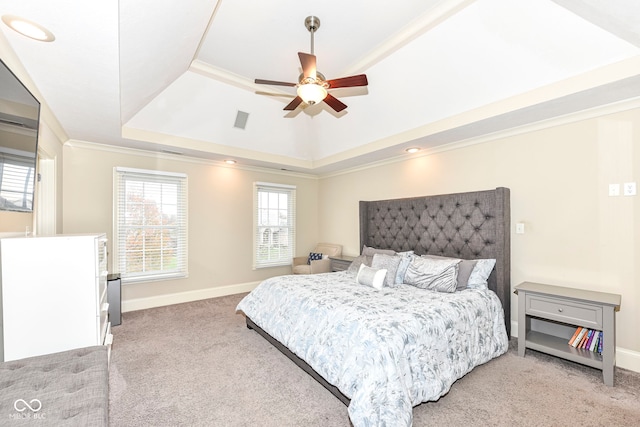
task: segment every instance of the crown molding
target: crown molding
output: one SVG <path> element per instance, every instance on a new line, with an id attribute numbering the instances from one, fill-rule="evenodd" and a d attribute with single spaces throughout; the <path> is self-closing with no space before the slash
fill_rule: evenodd
<path id="1" fill-rule="evenodd" d="M 77 140 L 69 140 L 63 144 L 66 147 L 97 151 L 108 152 L 117 154 L 128 155 L 173 161 L 209 166 L 227 169 L 235 169 L 252 172 L 266 173 L 284 176 L 316 180 L 320 178 L 317 175 L 285 170 L 264 167 L 245 165 L 238 163 L 234 165 L 228 165 L 219 160 L 205 159 L 191 156 L 184 154 L 160 152 L 116 146 Z"/>
<path id="2" fill-rule="evenodd" d="M 381 166 L 410 160 L 419 157 L 423 157 L 495 141 L 501 139 L 561 126 L 572 123 L 601 117 L 634 109 L 640 109 L 640 97 L 635 98 L 589 109 L 525 125 L 467 139 L 422 150 L 419 153 L 410 155 L 404 154 L 388 158 L 384 160 L 376 161 L 352 168 L 347 168 L 336 172 L 319 175 L 321 179 L 344 175 Z"/>

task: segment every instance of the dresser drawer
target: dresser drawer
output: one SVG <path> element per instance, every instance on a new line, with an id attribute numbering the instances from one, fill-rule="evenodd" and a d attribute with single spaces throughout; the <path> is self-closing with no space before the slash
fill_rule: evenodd
<path id="1" fill-rule="evenodd" d="M 602 306 L 594 305 L 582 302 L 537 295 L 532 295 L 526 294 L 526 314 L 528 315 L 541 317 L 561 322 L 575 325 L 579 325 L 590 328 L 602 330 L 603 322 L 603 317 Z"/>

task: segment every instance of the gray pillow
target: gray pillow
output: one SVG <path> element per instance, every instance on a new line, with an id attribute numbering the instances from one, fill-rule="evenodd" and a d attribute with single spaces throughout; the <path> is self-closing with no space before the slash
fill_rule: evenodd
<path id="1" fill-rule="evenodd" d="M 372 256 L 370 256 L 360 255 L 353 260 L 348 269 L 348 271 L 357 272 L 359 269 L 360 265 L 365 265 L 370 267 L 372 262 Z"/>
<path id="2" fill-rule="evenodd" d="M 418 288 L 450 293 L 455 292 L 457 283 L 458 266 L 461 260 L 453 259 L 448 259 L 438 260 L 419 257 L 413 257 L 406 272 L 404 282 Z"/>
<path id="3" fill-rule="evenodd" d="M 395 255 L 397 253 L 396 252 L 392 250 L 382 249 L 378 249 L 370 247 L 363 245 L 362 255 L 368 256 L 372 256 L 375 254 Z"/>
<path id="4" fill-rule="evenodd" d="M 385 279 L 385 286 L 390 287 L 394 287 L 396 283 L 396 276 L 397 270 L 401 260 L 401 257 L 382 254 L 377 253 L 373 255 L 371 267 L 377 269 L 386 269 L 387 273 Z"/>
<path id="5" fill-rule="evenodd" d="M 468 285 L 469 278 L 473 270 L 477 263 L 477 260 L 466 260 L 462 259 L 458 267 L 457 286 L 456 291 L 467 289 Z M 424 258 L 435 259 L 457 259 L 455 258 L 446 257 L 426 254 L 421 256 Z"/>

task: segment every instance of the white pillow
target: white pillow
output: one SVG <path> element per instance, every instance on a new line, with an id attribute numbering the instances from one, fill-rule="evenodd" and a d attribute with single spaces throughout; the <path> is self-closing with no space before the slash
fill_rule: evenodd
<path id="1" fill-rule="evenodd" d="M 387 271 L 386 269 L 375 269 L 371 267 L 361 264 L 357 276 L 357 283 L 377 289 L 382 289 L 384 285 L 384 282 Z"/>
<path id="2" fill-rule="evenodd" d="M 476 264 L 472 271 L 470 276 L 468 280 L 467 287 L 470 289 L 488 289 L 488 279 L 496 263 L 496 259 L 478 259 Z"/>

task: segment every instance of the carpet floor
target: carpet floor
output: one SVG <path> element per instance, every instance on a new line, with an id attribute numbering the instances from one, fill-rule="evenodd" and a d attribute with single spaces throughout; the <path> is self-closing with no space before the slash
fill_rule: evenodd
<path id="1" fill-rule="evenodd" d="M 122 324 L 113 328 L 114 339 L 110 369 L 110 426 L 135 426 L 350 426 L 346 406 L 255 332 L 246 328 L 243 315 L 234 312 L 243 294 L 132 312 L 124 313 Z M 414 426 L 563 426 L 570 425 L 593 426 L 625 426 L 640 425 L 640 374 L 616 367 L 615 387 L 607 387 L 602 382 L 601 371 L 527 350 L 526 357 L 518 357 L 514 339 L 505 355 L 478 367 L 455 383 L 447 394 L 435 402 L 424 403 L 414 408 Z"/>

